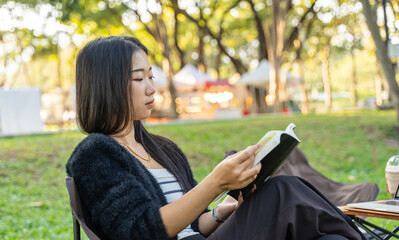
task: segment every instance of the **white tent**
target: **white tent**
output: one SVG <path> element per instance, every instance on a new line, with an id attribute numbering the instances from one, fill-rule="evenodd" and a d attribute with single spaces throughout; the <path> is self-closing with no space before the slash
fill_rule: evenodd
<path id="1" fill-rule="evenodd" d="M 213 81 L 212 77 L 200 71 L 194 66 L 190 64 L 186 64 L 178 73 L 176 73 L 173 79 L 175 85 L 177 89 L 188 89 L 192 88 L 201 87 L 205 84 L 206 81 Z"/>
<path id="2" fill-rule="evenodd" d="M 263 59 L 255 70 L 251 72 L 248 72 L 242 75 L 240 80 L 236 83 L 238 84 L 245 85 L 249 85 L 260 86 L 264 87 L 267 82 L 268 84 L 270 77 L 270 64 L 267 59 Z"/>
<path id="3" fill-rule="evenodd" d="M 270 64 L 268 60 L 264 59 L 263 59 L 258 66 L 254 71 L 243 74 L 237 84 L 245 85 L 249 85 L 261 87 L 265 87 L 268 82 L 269 82 L 270 78 Z M 282 69 L 281 75 L 283 76 L 281 80 L 286 83 L 288 83 L 290 87 L 295 87 L 299 84 L 300 78 L 294 76 L 289 72 Z"/>
<path id="4" fill-rule="evenodd" d="M 167 76 L 163 70 L 159 67 L 155 65 L 152 66 L 152 71 L 154 78 L 155 76 L 154 80 L 155 88 L 158 90 L 164 90 L 168 88 L 168 83 Z"/>
<path id="5" fill-rule="evenodd" d="M 11 89 L 7 90 L 0 88 L 0 113 L 1 135 L 8 135 L 25 134 L 42 132 L 44 125 L 40 117 L 41 103 L 41 91 L 37 88 L 25 88 Z"/>

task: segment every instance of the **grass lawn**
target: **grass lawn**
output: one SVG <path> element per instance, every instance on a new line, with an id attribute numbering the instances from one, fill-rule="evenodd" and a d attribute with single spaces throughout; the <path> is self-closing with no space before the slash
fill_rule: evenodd
<path id="1" fill-rule="evenodd" d="M 399 134 L 394 132 L 395 116 L 394 111 L 378 111 L 369 110 L 316 115 L 305 115 L 281 116 L 273 115 L 254 117 L 236 120 L 149 126 L 150 132 L 168 137 L 176 142 L 187 155 L 198 181 L 205 177 L 222 158 L 226 149 L 242 149 L 257 142 L 268 130 L 283 129 L 292 121 L 297 125 L 296 134 L 302 141 L 300 147 L 308 158 L 312 166 L 331 179 L 347 183 L 368 181 L 377 183 L 380 188 L 379 199 L 389 198 L 389 194 L 385 192 L 384 168 L 387 161 L 392 155 L 399 154 Z M 0 239 L 72 239 L 72 224 L 68 197 L 64 182 L 66 162 L 74 147 L 86 136 L 78 132 L 24 136 L 0 139 Z M 374 219 L 374 223 L 393 226 L 393 221 Z"/>

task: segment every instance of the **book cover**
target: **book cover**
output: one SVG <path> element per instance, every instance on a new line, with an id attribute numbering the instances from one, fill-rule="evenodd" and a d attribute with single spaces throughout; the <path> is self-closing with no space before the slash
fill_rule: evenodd
<path id="1" fill-rule="evenodd" d="M 294 133 L 295 124 L 290 123 L 285 131 L 270 131 L 266 133 L 258 143 L 262 145 L 257 151 L 253 166 L 254 166 L 261 161 L 262 167 L 256 179 L 246 187 L 241 189 L 231 190 L 226 193 L 238 200 L 239 191 L 242 192 L 244 200 L 248 198 L 252 193 L 253 185 L 255 184 L 258 186 L 262 185 L 281 165 L 287 157 L 291 152 L 300 142 L 299 138 Z"/>

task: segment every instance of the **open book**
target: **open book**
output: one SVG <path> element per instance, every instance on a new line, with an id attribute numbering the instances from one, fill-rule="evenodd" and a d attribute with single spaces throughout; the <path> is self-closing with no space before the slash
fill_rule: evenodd
<path id="1" fill-rule="evenodd" d="M 256 152 L 255 161 L 254 159 L 253 167 L 261 161 L 262 167 L 256 179 L 246 187 L 241 189 L 231 190 L 221 194 L 215 201 L 217 201 L 226 193 L 238 200 L 239 192 L 241 191 L 243 195 L 244 200 L 248 198 L 252 193 L 253 185 L 255 184 L 259 186 L 264 183 L 267 179 L 271 177 L 275 171 L 279 168 L 286 158 L 291 152 L 300 142 L 300 141 L 293 131 L 296 126 L 292 123 L 290 123 L 285 131 L 278 131 L 276 130 L 267 132 L 258 142 L 261 146 Z"/>

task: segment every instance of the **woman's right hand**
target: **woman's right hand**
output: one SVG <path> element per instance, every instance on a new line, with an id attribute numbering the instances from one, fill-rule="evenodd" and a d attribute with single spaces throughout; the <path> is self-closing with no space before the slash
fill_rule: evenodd
<path id="1" fill-rule="evenodd" d="M 259 145 L 254 145 L 248 147 L 244 150 L 231 155 L 226 158 L 216 166 L 210 175 L 220 189 L 220 192 L 236 189 L 242 188 L 254 181 L 261 168 L 261 164 L 259 162 L 256 166 L 252 167 L 254 160 L 255 156 L 255 152 L 259 147 Z"/>

